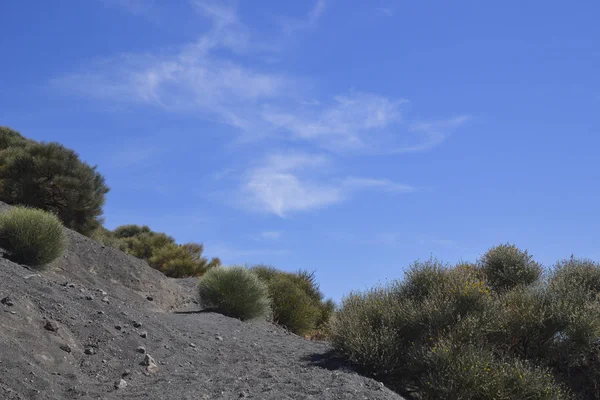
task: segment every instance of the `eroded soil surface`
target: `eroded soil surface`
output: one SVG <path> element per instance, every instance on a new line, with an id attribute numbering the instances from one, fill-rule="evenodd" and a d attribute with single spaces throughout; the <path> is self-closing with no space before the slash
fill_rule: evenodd
<path id="1" fill-rule="evenodd" d="M 203 312 L 201 305 L 195 302 L 193 281 L 166 278 L 142 261 L 67 230 L 68 249 L 63 257 L 44 271 L 31 270 L 0 257 L 0 399 L 12 400 L 49 399 L 241 399 L 402 399 L 398 395 L 374 380 L 360 376 L 330 356 L 330 347 L 325 343 L 307 341 L 272 324 L 258 322 L 248 323 L 213 313 Z M 0 203 L 0 212 L 8 207 Z"/>

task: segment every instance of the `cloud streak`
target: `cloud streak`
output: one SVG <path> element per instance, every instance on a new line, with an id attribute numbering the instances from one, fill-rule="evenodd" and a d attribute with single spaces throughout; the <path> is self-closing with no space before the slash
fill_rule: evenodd
<path id="1" fill-rule="evenodd" d="M 274 154 L 269 156 L 258 166 L 250 170 L 243 179 L 241 191 L 241 197 L 248 200 L 243 205 L 252 209 L 284 217 L 291 213 L 311 211 L 327 207 L 347 200 L 357 191 L 376 189 L 389 192 L 399 192 L 404 193 L 415 192 L 415 188 L 409 185 L 399 184 L 386 179 L 348 177 L 343 179 L 333 178 L 326 173 L 332 165 L 331 160 L 324 156 L 295 153 L 293 154 Z"/>
<path id="2" fill-rule="evenodd" d="M 53 86 L 75 94 L 102 100 L 158 107 L 168 112 L 185 113 L 236 127 L 243 141 L 268 138 L 291 142 L 302 142 L 324 149 L 340 152 L 389 153 L 403 153 L 427 150 L 442 143 L 450 130 L 469 120 L 465 115 L 439 121 L 412 122 L 405 117 L 403 108 L 408 102 L 404 99 L 394 99 L 373 93 L 352 91 L 324 98 L 306 88 L 309 78 L 291 76 L 282 69 L 267 68 L 251 61 L 254 55 L 278 51 L 268 43 L 255 39 L 240 19 L 236 9 L 227 3 L 195 0 L 191 3 L 200 17 L 210 21 L 210 28 L 193 42 L 185 45 L 176 50 L 151 54 L 125 54 L 90 65 L 84 70 L 59 77 L 52 82 Z M 318 0 L 302 23 L 307 27 L 316 24 L 326 10 L 326 1 Z M 136 0 L 122 3 L 135 9 L 142 3 Z"/>

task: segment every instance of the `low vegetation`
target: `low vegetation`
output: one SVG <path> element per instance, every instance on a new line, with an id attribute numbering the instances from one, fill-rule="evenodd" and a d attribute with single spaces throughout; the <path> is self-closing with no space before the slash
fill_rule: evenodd
<path id="1" fill-rule="evenodd" d="M 299 335 L 323 338 L 328 335 L 330 318 L 334 311 L 335 305 L 331 300 L 323 301 L 323 295 L 316 281 L 314 273 L 310 273 L 306 271 L 301 271 L 294 273 L 281 271 L 269 266 L 260 265 L 252 267 L 252 271 L 267 285 L 272 306 L 274 322 Z"/>
<path id="2" fill-rule="evenodd" d="M 270 314 L 270 303 L 268 289 L 265 283 L 260 280 L 256 274 L 246 268 L 238 266 L 231 267 L 220 267 L 212 269 L 205 274 L 199 281 L 198 290 L 200 302 L 206 307 L 228 316 L 246 320 L 261 318 L 267 319 Z"/>
<path id="3" fill-rule="evenodd" d="M 220 265 L 220 261 L 217 257 L 209 260 L 203 256 L 203 244 L 189 243 L 181 245 L 177 244 L 174 239 L 166 234 L 152 231 L 148 226 L 130 225 L 125 225 L 117 228 L 113 231 L 104 231 L 99 233 L 100 238 L 104 243 L 120 249 L 136 257 L 146 260 L 150 266 L 162 272 L 169 277 L 180 278 L 195 276 L 201 276 L 209 270 Z"/>
<path id="4" fill-rule="evenodd" d="M 64 250 L 64 240 L 63 226 L 57 217 L 47 212 L 40 210 L 23 207 L 16 207 L 0 214 L 0 246 L 9 252 L 8 256 L 15 262 L 38 268 L 42 267 L 60 257 Z"/>
<path id="5" fill-rule="evenodd" d="M 560 262 L 545 275 L 529 254 L 511 245 L 502 245 L 491 249 L 475 264 L 462 264 L 452 267 L 433 259 L 413 264 L 406 272 L 404 279 L 360 293 L 352 293 L 344 299 L 333 323 L 332 342 L 336 349 L 367 373 L 377 377 L 403 393 L 416 393 L 423 399 L 453 398 L 458 399 L 596 399 L 600 388 L 600 266 L 592 261 L 573 258 Z"/>

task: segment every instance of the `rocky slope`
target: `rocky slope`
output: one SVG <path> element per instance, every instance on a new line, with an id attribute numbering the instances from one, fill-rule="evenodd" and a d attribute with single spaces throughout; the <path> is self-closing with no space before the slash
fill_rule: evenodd
<path id="1" fill-rule="evenodd" d="M 46 271 L 34 271 L 0 257 L 0 398 L 9 400 L 50 399 L 240 399 L 402 399 L 379 383 L 356 374 L 341 363 L 332 363 L 328 344 L 307 341 L 268 323 L 245 323 L 218 314 L 201 312 L 201 306 L 194 303 L 193 285 L 188 281 L 170 280 L 140 260 L 93 241 L 74 232 L 67 231 L 68 251 Z M 0 212 L 8 207 L 0 202 Z"/>

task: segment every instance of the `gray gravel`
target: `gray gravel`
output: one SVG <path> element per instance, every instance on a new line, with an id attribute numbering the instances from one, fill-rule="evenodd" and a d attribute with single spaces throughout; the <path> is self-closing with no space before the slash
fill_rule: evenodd
<path id="1" fill-rule="evenodd" d="M 67 231 L 68 251 L 46 271 L 35 271 L 0 258 L 0 299 L 9 299 L 0 303 L 0 399 L 12 400 L 59 399 L 241 399 L 402 399 L 398 395 L 374 380 L 359 376 L 342 363 L 330 362 L 330 347 L 325 343 L 308 341 L 267 322 L 246 323 L 214 313 L 201 312 L 200 305 L 194 303 L 194 279 L 176 280 L 165 277 L 140 260 L 99 244 L 74 232 Z M 0 211 L 7 207 L 0 202 Z"/>

